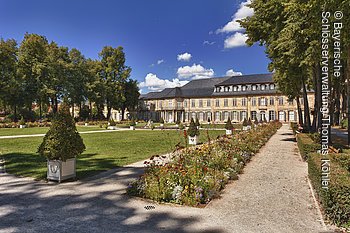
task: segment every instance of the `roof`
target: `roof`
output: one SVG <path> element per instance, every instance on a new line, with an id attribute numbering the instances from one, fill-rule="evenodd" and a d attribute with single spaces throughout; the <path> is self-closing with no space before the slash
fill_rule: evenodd
<path id="1" fill-rule="evenodd" d="M 234 85 L 241 84 L 246 84 L 265 83 L 273 83 L 273 77 L 272 79 L 273 74 L 271 73 L 267 74 L 255 74 L 251 75 L 233 76 L 231 77 L 222 82 L 215 85 L 216 86 Z"/>
<path id="2" fill-rule="evenodd" d="M 179 98 L 196 98 L 216 96 L 237 95 L 244 95 L 263 94 L 276 93 L 276 90 L 255 91 L 225 92 L 215 93 L 214 90 L 215 86 L 220 86 L 242 84 L 265 83 L 273 83 L 272 74 L 256 74 L 252 75 L 233 76 L 227 77 L 218 77 L 214 78 L 202 79 L 193 80 L 181 87 L 169 88 L 164 89 L 160 92 L 150 92 L 146 94 L 140 96 L 140 99 L 156 99 Z"/>

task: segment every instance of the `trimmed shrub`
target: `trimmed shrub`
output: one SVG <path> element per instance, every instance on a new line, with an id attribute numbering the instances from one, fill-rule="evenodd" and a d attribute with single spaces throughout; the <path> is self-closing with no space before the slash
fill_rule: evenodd
<path id="1" fill-rule="evenodd" d="M 189 124 L 188 134 L 190 137 L 199 136 L 199 131 L 193 119 L 194 118 L 191 118 L 190 125 Z"/>
<path id="2" fill-rule="evenodd" d="M 299 149 L 301 155 L 304 161 L 307 161 L 308 157 L 309 154 L 312 153 L 317 152 L 317 150 L 319 150 L 321 146 L 313 141 L 307 134 L 301 133 L 299 134 L 297 134 L 297 142 Z"/>
<path id="3" fill-rule="evenodd" d="M 73 158 L 81 154 L 85 150 L 85 146 L 81 137 L 76 128 L 74 120 L 69 112 L 69 108 L 67 105 L 63 105 L 59 111 L 54 117 L 51 126 L 49 130 L 46 134 L 41 144 L 38 149 L 38 153 L 43 156 L 45 156 L 50 160 L 60 160 L 65 161 L 68 159 Z"/>
<path id="4" fill-rule="evenodd" d="M 196 127 L 200 127 L 200 123 L 198 118 L 196 118 L 195 125 Z"/>
<path id="5" fill-rule="evenodd" d="M 309 155 L 308 163 L 308 167 L 309 177 L 314 188 L 317 194 L 319 200 L 322 205 L 326 215 L 332 222 L 338 226 L 350 228 L 350 174 L 349 170 L 350 162 L 350 154 L 329 154 L 327 159 L 331 160 L 330 161 L 330 179 L 328 189 L 324 189 L 321 185 L 322 177 L 321 163 L 322 155 L 317 153 L 313 153 Z"/>
<path id="6" fill-rule="evenodd" d="M 225 125 L 225 129 L 228 130 L 232 130 L 233 129 L 233 125 L 232 125 L 230 117 L 228 117 L 228 119 Z"/>

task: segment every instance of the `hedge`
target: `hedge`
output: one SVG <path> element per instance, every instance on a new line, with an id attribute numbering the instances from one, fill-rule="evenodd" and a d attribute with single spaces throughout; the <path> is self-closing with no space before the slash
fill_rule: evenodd
<path id="1" fill-rule="evenodd" d="M 307 134 L 301 133 L 299 134 L 297 134 L 297 142 L 299 149 L 301 155 L 304 161 L 307 161 L 309 154 L 315 152 L 320 149 L 320 144 L 315 143 Z"/>
<path id="2" fill-rule="evenodd" d="M 308 161 L 308 167 L 309 177 L 313 186 L 322 205 L 327 217 L 335 224 L 338 226 L 349 228 L 350 226 L 350 154 L 329 154 L 326 158 L 330 160 L 330 179 L 328 189 L 321 188 L 322 173 L 321 168 L 321 163 L 322 155 L 317 153 L 310 153 Z"/>

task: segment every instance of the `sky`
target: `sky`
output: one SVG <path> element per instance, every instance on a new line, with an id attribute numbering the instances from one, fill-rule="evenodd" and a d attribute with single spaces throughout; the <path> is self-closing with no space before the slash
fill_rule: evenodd
<path id="1" fill-rule="evenodd" d="M 264 48 L 257 45 L 250 47 L 245 46 L 246 35 L 236 20 L 249 16 L 255 12 L 246 5 L 251 0 L 171 0 L 73 0 L 25 0 L 0 0 L 0 37 L 5 39 L 14 38 L 18 43 L 22 42 L 25 32 L 34 33 L 46 36 L 49 41 L 54 41 L 61 46 L 79 49 L 86 58 L 98 59 L 98 54 L 104 46 L 122 46 L 126 55 L 126 65 L 132 68 L 131 78 L 138 80 L 141 93 L 146 93 L 152 91 L 159 91 L 165 88 L 184 85 L 191 80 L 196 79 L 233 75 L 267 73 L 267 66 L 269 62 L 264 52 Z"/>

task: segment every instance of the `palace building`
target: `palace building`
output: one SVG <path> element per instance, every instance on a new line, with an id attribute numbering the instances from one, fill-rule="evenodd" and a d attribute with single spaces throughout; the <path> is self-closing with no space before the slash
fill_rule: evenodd
<path id="1" fill-rule="evenodd" d="M 209 120 L 212 122 L 225 122 L 230 117 L 233 122 L 241 122 L 245 119 L 255 119 L 278 120 L 282 122 L 293 122 L 298 120 L 297 104 L 295 100 L 290 100 L 285 96 L 278 92 L 278 87 L 273 81 L 272 74 L 256 74 L 252 75 L 247 75 L 193 80 L 181 87 L 167 88 L 159 92 L 151 92 L 140 96 L 140 109 L 138 113 L 138 119 L 158 121 L 161 117 L 167 122 L 175 122 L 178 120 L 182 122 L 188 122 L 192 118 L 197 118 L 202 122 L 206 122 Z M 312 92 L 308 93 L 309 106 L 313 106 L 314 97 Z M 300 103 L 303 104 L 302 97 Z"/>

